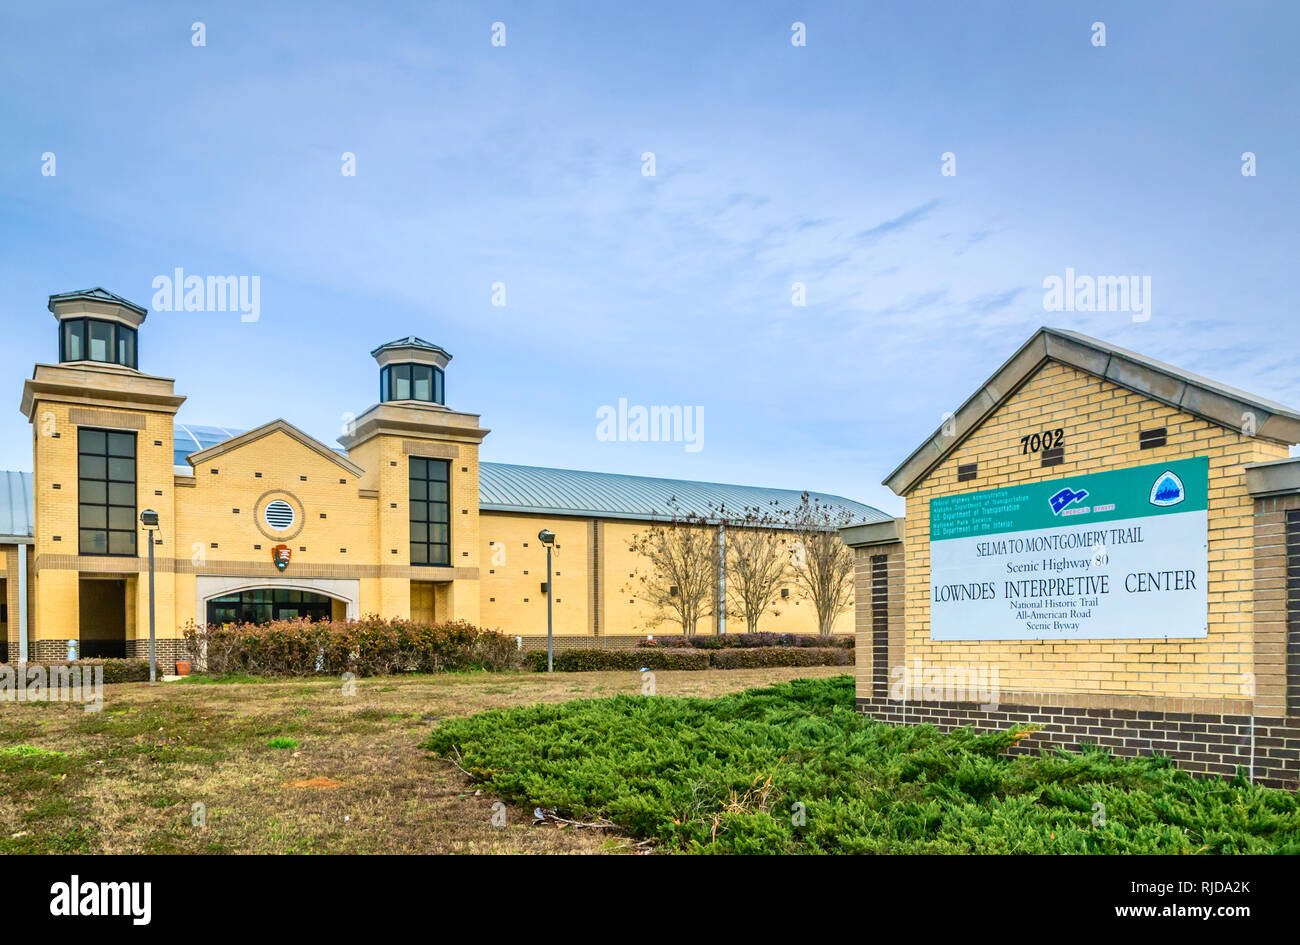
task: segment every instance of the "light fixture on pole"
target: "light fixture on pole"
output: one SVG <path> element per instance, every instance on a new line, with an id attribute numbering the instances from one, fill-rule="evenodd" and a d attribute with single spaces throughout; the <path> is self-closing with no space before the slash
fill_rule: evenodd
<path id="1" fill-rule="evenodd" d="M 538 534 L 538 538 L 546 548 L 547 554 L 547 580 L 544 587 L 547 597 L 547 673 L 553 672 L 553 644 L 552 595 L 551 552 L 555 542 L 555 533 L 547 529 L 542 529 Z"/>
<path id="2" fill-rule="evenodd" d="M 155 576 L 154 553 L 154 530 L 158 528 L 159 518 L 157 511 L 150 509 L 141 511 L 140 518 L 141 523 L 147 530 L 147 540 L 149 544 L 149 650 L 150 684 L 156 684 L 156 641 L 155 618 Z"/>

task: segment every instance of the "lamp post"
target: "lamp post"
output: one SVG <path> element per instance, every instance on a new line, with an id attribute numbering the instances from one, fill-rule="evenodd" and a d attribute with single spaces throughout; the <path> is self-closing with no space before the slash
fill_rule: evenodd
<path id="1" fill-rule="evenodd" d="M 158 513 L 151 509 L 141 511 L 140 518 L 141 523 L 147 530 L 149 569 L 149 652 L 150 684 L 156 684 L 155 593 L 154 530 L 158 527 L 159 519 Z"/>
<path id="2" fill-rule="evenodd" d="M 552 594 L 551 552 L 555 542 L 555 534 L 546 528 L 538 532 L 538 538 L 546 548 L 547 554 L 547 580 L 546 584 L 547 604 L 547 673 L 553 673 L 553 645 Z"/>

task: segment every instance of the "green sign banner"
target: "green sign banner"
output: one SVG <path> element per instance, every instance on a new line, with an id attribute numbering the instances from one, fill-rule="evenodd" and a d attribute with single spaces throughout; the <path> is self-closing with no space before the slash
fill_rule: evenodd
<path id="1" fill-rule="evenodd" d="M 1084 519 L 1091 524 L 1133 518 L 1207 510 L 1209 458 L 1198 457 L 1165 463 L 1141 466 L 959 495 L 936 497 L 930 504 L 930 541 L 1048 528 Z M 1153 493 L 1165 489 L 1163 504 L 1153 502 Z M 1161 477 L 1167 470 L 1173 479 Z"/>

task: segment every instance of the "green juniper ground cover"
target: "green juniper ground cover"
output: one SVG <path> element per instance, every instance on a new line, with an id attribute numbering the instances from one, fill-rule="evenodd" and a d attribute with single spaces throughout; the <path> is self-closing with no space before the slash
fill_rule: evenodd
<path id="1" fill-rule="evenodd" d="M 714 699 L 622 696 L 498 710 L 441 722 L 423 746 L 458 762 L 467 772 L 507 799 L 585 822 L 607 820 L 633 836 L 677 851 L 744 853 L 1219 853 L 1300 852 L 1300 801 L 1290 792 L 1258 788 L 1243 780 L 1195 779 L 1159 758 L 1117 760 L 1099 749 L 1004 758 L 1017 733 L 940 733 L 931 727 L 895 727 L 869 720 L 853 710 L 853 680 L 846 676 L 789 682 Z M 795 823 L 801 803 L 806 822 Z"/>

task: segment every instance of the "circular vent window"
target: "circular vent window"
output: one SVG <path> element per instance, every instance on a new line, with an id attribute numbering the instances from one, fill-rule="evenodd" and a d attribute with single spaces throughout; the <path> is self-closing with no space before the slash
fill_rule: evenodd
<path id="1" fill-rule="evenodd" d="M 283 531 L 291 527 L 295 520 L 295 511 L 289 503 L 283 500 L 273 500 L 267 504 L 264 510 L 264 518 L 267 525 L 272 529 L 278 531 Z"/>

